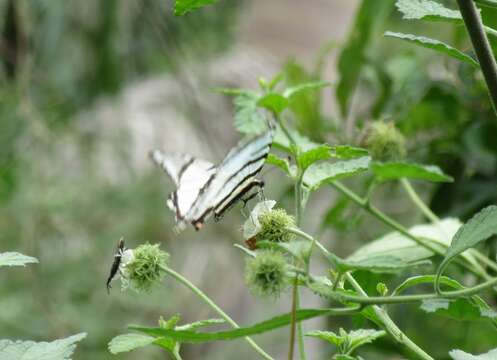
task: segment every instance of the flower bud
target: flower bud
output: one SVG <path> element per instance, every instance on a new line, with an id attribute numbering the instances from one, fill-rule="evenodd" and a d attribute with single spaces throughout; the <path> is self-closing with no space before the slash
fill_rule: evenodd
<path id="1" fill-rule="evenodd" d="M 406 156 L 406 142 L 404 137 L 392 122 L 376 121 L 369 124 L 366 128 L 364 142 L 364 146 L 366 146 L 370 152 L 374 160 L 385 161 L 400 160 Z"/>
<path id="2" fill-rule="evenodd" d="M 152 245 L 147 243 L 137 247 L 128 258 L 123 257 L 122 263 L 123 283 L 123 289 L 129 287 L 139 292 L 149 291 L 154 283 L 161 281 L 165 273 L 163 268 L 167 266 L 167 262 L 169 258 L 169 254 L 159 248 L 159 244 Z"/>
<path id="3" fill-rule="evenodd" d="M 295 223 L 294 217 L 290 215 L 283 209 L 276 209 L 264 213 L 259 216 L 259 220 L 261 227 L 257 235 L 257 240 L 273 242 L 288 242 L 293 239 L 294 235 L 287 230 L 287 228 L 296 226 Z"/>
<path id="4" fill-rule="evenodd" d="M 286 289 L 290 281 L 287 271 L 288 270 L 286 260 L 283 254 L 279 252 L 275 252 L 267 250 L 257 252 L 257 257 L 248 259 L 246 265 L 246 281 L 252 292 L 256 295 L 275 298 L 279 297 L 280 293 Z"/>

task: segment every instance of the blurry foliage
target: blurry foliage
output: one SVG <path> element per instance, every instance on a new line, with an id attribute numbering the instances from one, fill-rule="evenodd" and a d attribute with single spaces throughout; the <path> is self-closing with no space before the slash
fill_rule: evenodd
<path id="1" fill-rule="evenodd" d="M 146 299 L 137 297 L 132 304 L 120 297 L 107 298 L 104 285 L 109 258 L 109 239 L 117 239 L 123 234 L 132 239 L 164 241 L 164 205 L 157 195 L 162 192 L 158 179 L 135 173 L 127 166 L 128 158 L 116 158 L 117 166 L 122 169 L 117 187 L 107 175 L 97 172 L 91 146 L 93 134 L 86 133 L 75 125 L 76 114 L 85 110 L 103 96 L 111 96 L 135 79 L 178 69 L 178 60 L 201 54 L 202 60 L 228 47 L 239 1 L 222 1 L 213 9 L 207 8 L 176 19 L 171 12 L 172 2 L 155 0 L 62 1 L 5 0 L 0 3 L 1 57 L 0 82 L 0 250 L 19 250 L 41 258 L 41 266 L 7 277 L 1 273 L 0 308 L 11 310 L 0 314 L 1 332 L 12 337 L 39 339 L 54 338 L 84 330 L 90 335 L 80 346 L 86 358 L 102 359 L 110 333 L 114 334 L 123 312 L 131 315 L 126 322 L 153 320 L 164 304 L 164 295 L 154 293 Z M 497 202 L 497 124 L 479 70 L 467 64 L 448 60 L 439 54 L 381 36 L 382 30 L 418 30 L 425 35 L 437 34 L 449 43 L 471 55 L 470 46 L 462 26 L 403 22 L 392 1 L 364 0 L 358 10 L 356 20 L 348 39 L 340 48 L 338 62 L 339 79 L 334 99 L 340 111 L 330 114 L 322 105 L 329 100 L 330 92 L 325 89 L 300 93 L 291 100 L 289 117 L 300 131 L 314 141 L 348 141 L 359 145 L 364 130 L 372 120 L 392 121 L 407 139 L 408 158 L 414 161 L 439 164 L 445 172 L 457 180 L 453 183 L 443 183 L 429 188 L 430 205 L 439 215 L 465 218 L 487 204 Z M 455 344 L 472 344 L 475 353 L 497 345 L 487 335 L 487 325 L 463 323 L 448 319 L 435 320 L 420 310 L 410 311 L 403 305 L 392 309 L 393 316 L 421 347 L 433 347 L 433 339 L 437 337 L 439 352 L 433 355 L 438 359 L 448 359 L 446 349 Z M 324 214 L 321 230 L 333 229 L 343 243 L 351 238 L 350 231 L 365 219 L 361 215 L 351 212 L 349 199 L 339 198 Z M 288 61 L 282 71 L 286 86 L 321 80 L 325 51 L 318 56 L 315 68 L 307 69 L 295 59 Z M 378 276 L 359 272 L 358 279 L 373 294 L 376 290 Z M 481 15 L 488 26 L 497 27 L 497 10 L 484 7 Z M 383 351 L 398 351 L 390 340 L 382 337 L 373 345 Z M 364 181 L 354 184 L 365 190 L 370 184 Z M 122 144 L 112 144 L 123 153 Z M 60 148 L 66 149 L 68 154 L 59 154 Z M 495 50 L 497 41 L 490 38 Z"/>
<path id="2" fill-rule="evenodd" d="M 131 323 L 140 308 L 150 312 L 160 312 L 164 296 L 153 293 L 146 299 L 137 297 L 131 302 L 116 295 L 107 297 L 103 281 L 109 270 L 114 243 L 122 234 L 132 242 L 148 240 L 164 241 L 164 199 L 157 195 L 163 192 L 161 180 L 131 169 L 125 134 L 118 128 L 115 142 L 107 145 L 112 164 L 104 165 L 94 144 L 100 140 L 98 131 L 78 122 L 78 114 L 87 111 L 102 97 L 115 95 L 134 80 L 177 70 L 179 61 L 201 54 L 205 58 L 225 50 L 230 44 L 232 27 L 240 1 L 221 1 L 214 12 L 208 9 L 178 19 L 172 13 L 173 1 L 145 0 L 72 1 L 60 0 L 2 0 L 0 6 L 0 250 L 24 250 L 40 259 L 41 265 L 23 272 L 1 273 L 0 308 L 9 310 L 0 312 L 0 332 L 3 337 L 46 341 L 85 329 L 90 335 L 81 344 L 81 353 L 88 359 L 108 358 L 106 343 L 121 325 L 122 315 L 129 314 Z M 151 360 L 154 352 L 144 352 Z"/>

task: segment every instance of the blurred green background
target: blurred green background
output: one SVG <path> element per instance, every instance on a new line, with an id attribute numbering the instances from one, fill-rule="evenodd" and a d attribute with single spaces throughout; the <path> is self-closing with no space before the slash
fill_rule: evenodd
<path id="1" fill-rule="evenodd" d="M 224 1 L 181 18 L 174 17 L 170 0 L 0 0 L 0 251 L 17 251 L 39 258 L 40 265 L 0 271 L 0 338 L 50 340 L 84 331 L 90 334 L 78 347 L 75 359 L 108 359 L 107 343 L 112 337 L 125 332 L 127 323 L 154 325 L 159 317 L 180 313 L 186 322 L 214 316 L 183 287 L 166 280 L 166 286 L 147 295 L 120 292 L 116 283 L 109 297 L 104 286 L 118 238 L 124 235 L 130 248 L 146 241 L 160 243 L 172 256 L 172 266 L 200 287 L 241 324 L 249 324 L 289 310 L 289 300 L 267 301 L 253 298 L 243 283 L 243 255 L 231 245 L 241 242 L 240 229 L 244 219 L 237 207 L 218 224 L 209 224 L 200 234 L 190 230 L 178 235 L 172 231 L 173 215 L 165 208 L 165 198 L 173 185 L 147 161 L 147 151 L 153 148 L 188 152 L 217 162 L 236 141 L 231 100 L 214 91 L 215 87 L 255 87 L 259 76 L 270 78 L 283 69 L 288 84 L 319 77 L 332 81 L 351 80 L 353 95 L 345 112 L 332 89 L 301 97 L 291 111 L 295 126 L 316 141 L 360 144 L 363 128 L 370 120 L 383 119 L 394 121 L 408 139 L 409 159 L 437 164 L 457 179 L 455 183 L 438 187 L 416 185 L 439 215 L 466 218 L 478 209 L 497 200 L 497 127 L 480 74 L 470 67 L 380 36 L 385 29 L 436 36 L 470 52 L 470 45 L 461 26 L 404 22 L 392 3 L 366 43 L 362 53 L 354 54 L 354 34 L 361 30 L 356 11 L 368 1 L 282 0 Z M 392 307 L 393 316 L 406 333 L 438 359 L 448 359 L 448 349 L 460 348 L 470 352 L 484 352 L 497 343 L 487 324 L 458 322 L 424 314 L 413 305 Z M 388 231 L 339 198 L 325 191 L 311 198 L 304 226 L 310 233 L 321 232 L 324 242 L 342 256 Z M 255 357 L 243 341 L 182 347 L 184 359 L 248 359 Z M 424 221 L 395 186 L 380 190 L 375 202 L 408 225 Z M 291 210 L 291 189 L 275 171 L 265 171 L 266 195 Z M 365 359 L 402 359 L 398 346 L 385 338 L 362 351 Z M 287 328 L 259 337 L 258 342 L 277 358 L 283 358 L 287 347 Z M 359 319 L 318 320 L 305 323 L 306 330 L 356 326 Z M 328 359 L 333 350 L 315 340 L 308 340 L 309 359 Z M 164 359 L 166 355 L 152 348 L 118 356 L 123 359 Z M 345 64 L 349 55 L 359 63 L 360 75 L 353 82 Z M 324 301 L 305 292 L 304 306 L 326 306 Z M 497 25 L 497 15 L 485 8 L 483 15 L 488 26 Z M 378 282 L 364 275 L 361 279 L 364 285 Z M 317 260 L 316 269 L 325 269 Z"/>

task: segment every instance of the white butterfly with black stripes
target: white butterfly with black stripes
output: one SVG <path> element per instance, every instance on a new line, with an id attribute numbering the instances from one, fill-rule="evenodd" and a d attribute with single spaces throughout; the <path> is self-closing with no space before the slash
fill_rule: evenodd
<path id="1" fill-rule="evenodd" d="M 152 160 L 161 167 L 171 177 L 177 188 L 168 198 L 167 205 L 176 215 L 176 229 L 181 230 L 188 224 L 192 224 L 196 230 L 201 229 L 206 219 L 213 214 L 217 221 L 223 213 L 255 187 L 262 187 L 263 183 L 255 178 L 263 166 L 270 150 L 273 139 L 273 128 L 263 134 L 241 142 L 229 152 L 222 162 L 216 166 L 207 161 L 195 158 L 186 154 L 167 154 L 155 149 L 150 153 Z"/>

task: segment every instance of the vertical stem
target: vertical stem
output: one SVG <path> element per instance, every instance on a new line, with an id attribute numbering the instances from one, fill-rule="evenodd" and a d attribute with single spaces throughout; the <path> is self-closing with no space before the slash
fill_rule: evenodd
<path id="1" fill-rule="evenodd" d="M 234 328 L 239 328 L 238 324 L 218 306 L 205 294 L 198 288 L 187 279 L 180 274 L 173 270 L 167 267 L 162 267 L 162 271 L 163 270 L 169 275 L 187 287 L 200 298 L 208 305 L 227 322 Z M 245 337 L 245 339 L 251 346 L 255 351 L 261 355 L 261 357 L 267 360 L 275 360 L 269 355 L 261 348 L 249 337 Z"/>
<path id="2" fill-rule="evenodd" d="M 480 14 L 473 0 L 457 0 L 465 25 L 470 37 L 482 71 L 489 91 L 494 111 L 497 111 L 497 64 L 494 57 L 488 40 L 486 36 Z"/>
<path id="3" fill-rule="evenodd" d="M 296 278 L 293 285 L 292 294 L 292 307 L 291 311 L 292 315 L 291 319 L 290 340 L 288 360 L 293 360 L 295 339 L 297 336 L 298 340 L 300 360 L 305 360 L 306 358 L 304 345 L 302 325 L 301 322 L 296 322 L 295 314 L 298 309 L 299 304 L 298 278 Z M 298 225 L 299 227 L 301 222 L 303 209 L 302 194 L 302 174 L 299 173 L 295 185 L 294 194 L 295 192 L 295 209 L 297 227 Z"/>

